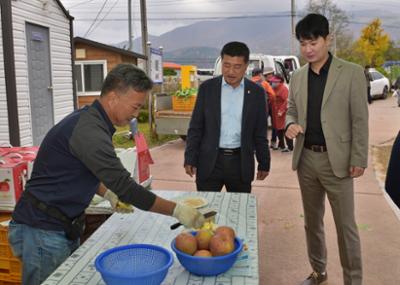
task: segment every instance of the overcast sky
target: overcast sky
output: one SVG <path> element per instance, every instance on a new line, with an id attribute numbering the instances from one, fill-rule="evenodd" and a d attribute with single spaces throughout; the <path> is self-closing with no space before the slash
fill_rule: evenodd
<path id="1" fill-rule="evenodd" d="M 147 0 L 148 28 L 149 33 L 153 35 L 160 35 L 177 27 L 186 25 L 203 20 L 215 20 L 225 17 L 264 15 L 287 17 L 290 26 L 291 0 L 176 0 Z M 79 36 L 105 43 L 117 43 L 128 39 L 128 11 L 127 6 L 128 0 L 60 0 L 74 18 L 74 36 Z M 335 3 L 342 9 L 346 11 L 369 9 L 375 9 L 393 11 L 400 11 L 400 0 L 336 0 Z M 133 25 L 133 33 L 134 39 L 141 36 L 139 0 L 132 0 Z M 308 0 L 294 0 L 297 12 L 303 11 Z"/>

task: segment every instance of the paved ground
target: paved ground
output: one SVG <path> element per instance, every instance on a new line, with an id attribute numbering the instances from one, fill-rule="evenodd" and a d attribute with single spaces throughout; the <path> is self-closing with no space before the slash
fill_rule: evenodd
<path id="1" fill-rule="evenodd" d="M 305 238 L 303 224 L 301 199 L 296 174 L 290 169 L 291 161 L 291 154 L 274 151 L 272 155 L 272 171 L 266 181 L 253 183 L 253 193 L 258 197 L 258 203 L 260 263 L 260 285 L 292 285 L 299 284 L 311 271 L 306 255 Z M 365 285 L 393 285 L 400 284 L 400 221 L 385 198 L 375 174 L 370 156 L 370 163 L 365 175 L 357 180 L 355 185 L 356 215 L 362 243 L 362 249 Z M 183 172 L 183 159 L 184 143 L 179 140 L 151 150 L 155 163 L 151 170 L 154 179 L 153 184 L 153 189 L 161 189 L 191 191 L 195 191 L 195 185 L 192 179 Z M 385 100 L 376 100 L 370 107 L 370 147 L 384 143 L 395 137 L 400 127 L 400 108 L 396 107 L 395 99 L 391 98 Z M 339 261 L 335 230 L 330 208 L 327 202 L 325 219 L 329 261 L 328 265 L 329 285 L 342 285 L 342 273 Z"/>

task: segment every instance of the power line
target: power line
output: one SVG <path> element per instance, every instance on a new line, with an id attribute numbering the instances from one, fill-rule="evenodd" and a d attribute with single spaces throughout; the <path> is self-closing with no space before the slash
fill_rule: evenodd
<path id="1" fill-rule="evenodd" d="M 101 8 L 96 16 L 94 20 L 85 34 L 84 37 L 86 37 L 89 33 L 92 27 L 93 27 L 97 20 L 103 10 L 105 6 L 108 1 L 109 0 L 105 0 L 103 3 L 102 7 Z"/>
<path id="2" fill-rule="evenodd" d="M 99 26 L 105 19 L 113 9 L 115 6 L 119 1 L 120 0 L 116 0 L 113 5 L 104 16 L 96 25 L 87 35 L 88 36 L 90 34 L 99 27 Z"/>

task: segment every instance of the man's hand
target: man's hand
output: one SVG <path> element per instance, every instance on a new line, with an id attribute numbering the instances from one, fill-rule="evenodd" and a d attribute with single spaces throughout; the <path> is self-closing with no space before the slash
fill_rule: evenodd
<path id="1" fill-rule="evenodd" d="M 203 226 L 205 219 L 203 215 L 199 211 L 194 208 L 185 205 L 180 203 L 177 203 L 173 212 L 172 216 L 178 219 L 181 224 L 188 228 L 200 228 Z"/>
<path id="2" fill-rule="evenodd" d="M 349 172 L 350 170 L 350 177 L 355 178 L 362 176 L 364 174 L 365 168 L 355 166 L 351 166 Z"/>
<path id="3" fill-rule="evenodd" d="M 269 172 L 267 171 L 263 171 L 259 170 L 257 173 L 257 178 L 255 179 L 260 180 L 264 180 L 269 174 Z"/>
<path id="4" fill-rule="evenodd" d="M 290 139 L 295 139 L 299 133 L 304 133 L 303 129 L 300 125 L 296 124 L 291 124 L 287 129 L 285 135 Z"/>
<path id="5" fill-rule="evenodd" d="M 108 189 L 107 189 L 104 194 L 103 198 L 109 201 L 114 211 L 120 213 L 131 213 L 134 211 L 132 205 L 126 204 L 120 201 L 118 197 L 115 193 Z"/>
<path id="6" fill-rule="evenodd" d="M 184 166 L 185 170 L 186 174 L 187 174 L 191 177 L 194 177 L 192 176 L 196 175 L 196 167 L 190 165 L 186 165 Z"/>

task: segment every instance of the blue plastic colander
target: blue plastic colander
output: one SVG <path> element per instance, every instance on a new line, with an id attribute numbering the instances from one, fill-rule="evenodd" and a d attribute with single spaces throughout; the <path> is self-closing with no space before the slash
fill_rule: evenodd
<path id="1" fill-rule="evenodd" d="M 162 247 L 148 244 L 133 244 L 112 248 L 102 253 L 95 259 L 95 267 L 100 273 L 103 279 L 107 285 L 123 285 L 127 284 L 144 285 L 159 285 L 164 280 L 173 261 L 173 256 L 171 252 Z"/>

